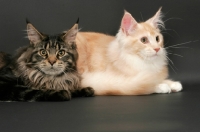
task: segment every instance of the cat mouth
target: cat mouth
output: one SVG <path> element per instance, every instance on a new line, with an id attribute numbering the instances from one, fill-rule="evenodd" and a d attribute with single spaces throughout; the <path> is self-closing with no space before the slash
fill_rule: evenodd
<path id="1" fill-rule="evenodd" d="M 158 54 L 155 54 L 150 57 L 158 57 Z"/>
<path id="2" fill-rule="evenodd" d="M 155 54 L 151 55 L 145 57 L 149 60 L 153 60 L 159 57 L 159 55 L 158 54 Z"/>
<path id="3" fill-rule="evenodd" d="M 47 75 L 59 75 L 63 72 L 62 71 L 61 69 L 56 69 L 52 67 L 48 69 L 43 70 L 45 69 L 41 69 L 42 72 Z"/>

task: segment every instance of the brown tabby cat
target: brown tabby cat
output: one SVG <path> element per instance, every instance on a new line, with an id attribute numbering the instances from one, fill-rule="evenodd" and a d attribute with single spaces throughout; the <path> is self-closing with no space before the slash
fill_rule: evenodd
<path id="1" fill-rule="evenodd" d="M 76 23 L 71 29 L 64 33 L 52 36 L 43 34 L 36 29 L 31 23 L 27 21 L 27 29 L 28 39 L 30 40 L 30 44 L 24 47 L 20 48 L 15 56 L 11 58 L 12 62 L 8 62 L 6 61 L 9 56 L 3 53 L 0 53 L 0 59 L 1 63 L 0 68 L 0 100 L 3 101 L 61 101 L 70 100 L 72 95 L 77 96 L 93 96 L 93 89 L 88 87 L 80 89 L 79 85 L 80 81 L 80 77 L 76 69 L 76 62 L 78 58 L 78 53 L 77 53 L 75 40 L 78 30 L 78 24 Z"/>
<path id="2" fill-rule="evenodd" d="M 79 73 L 80 73 L 82 78 L 81 87 L 93 87 L 95 91 L 95 95 L 142 95 L 156 93 L 163 93 L 178 92 L 182 90 L 182 86 L 180 82 L 178 82 L 167 79 L 168 75 L 167 60 L 167 55 L 166 51 L 164 47 L 164 42 L 163 37 L 161 33 L 161 29 L 164 25 L 162 20 L 161 10 L 160 8 L 156 14 L 148 20 L 144 22 L 139 23 L 133 18 L 131 14 L 126 11 L 125 12 L 121 22 L 121 26 L 118 33 L 115 37 L 103 34 L 90 32 L 79 32 L 76 39 L 78 52 L 81 55 L 78 60 L 77 64 Z"/>

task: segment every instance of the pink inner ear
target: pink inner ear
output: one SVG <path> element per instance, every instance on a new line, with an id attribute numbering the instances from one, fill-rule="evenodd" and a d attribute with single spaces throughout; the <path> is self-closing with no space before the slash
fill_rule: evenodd
<path id="1" fill-rule="evenodd" d="M 122 21 L 122 28 L 125 28 L 123 29 L 128 30 L 131 24 L 131 16 L 129 14 L 125 14 Z"/>
<path id="2" fill-rule="evenodd" d="M 122 20 L 121 27 L 124 33 L 125 32 L 127 35 L 128 33 L 128 31 L 134 30 L 136 27 L 137 23 L 131 15 L 127 13 L 126 12 Z"/>

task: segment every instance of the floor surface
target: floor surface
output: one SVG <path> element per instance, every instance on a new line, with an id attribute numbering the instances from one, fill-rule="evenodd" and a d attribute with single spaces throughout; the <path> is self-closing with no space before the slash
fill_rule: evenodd
<path id="1" fill-rule="evenodd" d="M 128 132 L 172 132 L 176 131 L 187 132 L 197 132 L 200 128 L 199 124 L 200 122 L 200 107 L 199 103 L 200 89 L 199 85 L 184 85 L 184 89 L 181 93 L 163 94 L 156 94 L 145 96 L 101 96 L 86 98 L 74 98 L 70 101 L 66 102 L 34 102 L 30 103 L 26 102 L 0 102 L 0 128 L 2 132 L 78 132 L 82 131 L 87 132 L 94 132 L 98 131 L 111 132 L 117 131 Z"/>

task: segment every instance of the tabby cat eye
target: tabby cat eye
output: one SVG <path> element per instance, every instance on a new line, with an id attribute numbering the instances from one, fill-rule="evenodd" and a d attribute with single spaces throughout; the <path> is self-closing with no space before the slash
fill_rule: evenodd
<path id="1" fill-rule="evenodd" d="M 146 37 L 142 37 L 141 40 L 142 43 L 144 44 L 148 43 L 148 38 Z"/>
<path id="2" fill-rule="evenodd" d="M 42 49 L 40 51 L 40 55 L 42 56 L 46 56 L 47 54 L 46 50 Z"/>
<path id="3" fill-rule="evenodd" d="M 65 50 L 59 50 L 61 51 L 57 51 L 59 52 L 57 53 L 59 57 L 61 57 L 65 55 Z"/>

